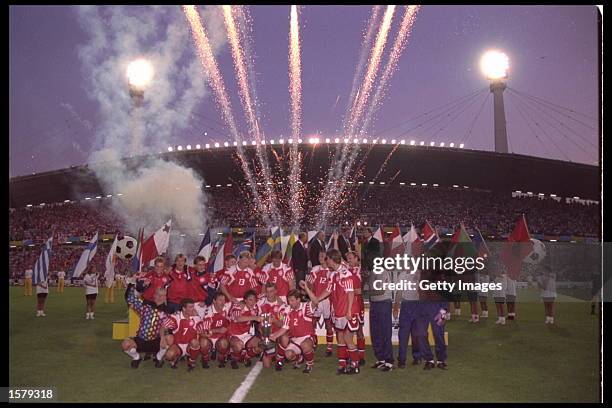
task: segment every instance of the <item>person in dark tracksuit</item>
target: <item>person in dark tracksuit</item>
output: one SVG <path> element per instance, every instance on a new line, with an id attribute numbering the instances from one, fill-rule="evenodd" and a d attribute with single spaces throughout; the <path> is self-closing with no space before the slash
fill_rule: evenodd
<path id="1" fill-rule="evenodd" d="M 420 351 L 420 356 L 425 362 L 424 369 L 428 370 L 435 367 L 446 370 L 447 350 L 444 337 L 445 322 L 449 317 L 449 312 L 448 293 L 428 290 L 423 290 L 419 292 L 418 309 L 416 323 L 417 341 Z M 445 278 L 432 271 L 421 271 L 421 280 L 427 279 L 431 282 L 446 280 Z M 428 326 L 431 325 L 435 344 L 435 356 L 438 363 L 434 362 L 434 358 L 428 338 Z"/>
<path id="2" fill-rule="evenodd" d="M 420 364 L 420 351 L 417 338 L 417 320 L 419 309 L 419 299 L 418 290 L 406 290 L 402 291 L 397 291 L 395 295 L 395 303 L 393 313 L 395 319 L 399 311 L 399 334 L 398 332 L 399 343 L 398 368 L 406 368 L 408 341 L 410 336 L 412 341 L 412 354 L 413 360 L 412 365 L 416 365 Z M 418 285 L 420 274 L 418 270 L 413 274 L 407 271 L 402 271 L 397 275 L 396 282 L 398 283 L 404 280 L 414 282 Z"/>
<path id="3" fill-rule="evenodd" d="M 375 356 L 377 360 L 372 367 L 387 372 L 392 370 L 394 361 L 393 357 L 392 338 L 392 295 L 391 290 L 374 290 L 374 281 L 380 280 L 379 284 L 392 282 L 391 272 L 385 269 L 381 274 L 376 274 L 372 272 L 364 271 L 367 275 L 369 300 L 370 309 L 369 313 L 370 335 Z"/>

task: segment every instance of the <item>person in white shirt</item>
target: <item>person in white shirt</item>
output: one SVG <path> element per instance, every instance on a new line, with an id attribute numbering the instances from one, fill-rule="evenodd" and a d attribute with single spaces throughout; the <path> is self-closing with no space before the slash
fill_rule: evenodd
<path id="1" fill-rule="evenodd" d="M 556 289 L 556 274 L 549 268 L 545 268 L 541 276 L 538 277 L 537 282 L 541 292 L 541 297 L 543 301 L 545 313 L 545 324 L 554 324 L 554 312 L 556 296 L 557 296 Z"/>
<path id="2" fill-rule="evenodd" d="M 59 271 L 57 274 L 58 283 L 57 287 L 57 291 L 58 293 L 62 293 L 64 292 L 65 280 L 65 272 L 63 271 Z"/>
<path id="3" fill-rule="evenodd" d="M 85 286 L 86 308 L 86 319 L 94 319 L 94 315 L 96 299 L 98 292 L 98 276 L 96 268 L 92 265 L 88 270 L 83 279 L 83 282 Z"/>
<path id="4" fill-rule="evenodd" d="M 47 296 L 49 292 L 48 287 L 48 282 L 45 278 L 45 280 L 39 281 L 36 287 L 37 299 L 37 312 L 36 317 L 45 317 L 44 308 Z"/>

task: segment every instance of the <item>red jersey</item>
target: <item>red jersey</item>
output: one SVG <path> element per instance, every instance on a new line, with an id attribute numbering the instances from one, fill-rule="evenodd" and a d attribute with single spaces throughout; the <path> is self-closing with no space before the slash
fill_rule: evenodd
<path id="1" fill-rule="evenodd" d="M 225 268 L 222 269 L 214 273 L 214 278 L 216 282 L 220 282 L 222 281 L 224 276 L 227 272 L 227 269 Z"/>
<path id="2" fill-rule="evenodd" d="M 169 302 L 176 303 L 180 303 L 182 299 L 186 298 L 191 295 L 191 287 L 190 276 L 188 272 L 180 271 L 175 268 L 174 267 L 170 273 L 171 282 L 168 287 L 167 297 Z"/>
<path id="3" fill-rule="evenodd" d="M 143 294 L 143 298 L 152 302 L 154 302 L 154 298 L 155 292 L 158 288 L 165 288 L 170 283 L 170 279 L 168 275 L 164 274 L 159 278 L 153 271 L 148 273 L 144 274 L 143 280 L 144 280 L 146 285 L 147 280 L 149 283 L 148 287 L 144 290 Z"/>
<path id="4" fill-rule="evenodd" d="M 269 314 L 278 320 L 283 320 L 288 309 L 288 305 L 279 298 L 274 302 L 270 302 L 267 298 L 262 298 L 257 304 L 259 309 L 260 315 Z M 272 324 L 272 333 L 273 333 L 280 329 L 283 326 L 277 326 L 276 324 Z"/>
<path id="5" fill-rule="evenodd" d="M 217 329 L 225 327 L 226 329 L 229 325 L 229 311 L 232 304 L 226 303 L 224 307 L 221 311 L 217 311 L 214 305 L 210 305 L 206 310 L 203 317 L 203 330 L 210 330 Z M 213 333 L 210 337 L 215 339 L 225 336 L 227 332 L 225 333 Z"/>
<path id="6" fill-rule="evenodd" d="M 228 270 L 227 272 L 223 277 L 222 284 L 226 287 L 229 294 L 235 298 L 242 299 L 245 292 L 251 289 L 257 289 L 259 285 L 252 270 L 248 268 L 241 270 L 236 266 Z"/>
<path id="7" fill-rule="evenodd" d="M 228 328 L 228 335 L 240 335 L 244 334 L 249 333 L 253 321 L 237 322 L 236 319 L 241 316 L 258 316 L 259 314 L 258 306 L 256 305 L 250 310 L 244 302 L 240 302 L 232 305 L 229 313 L 230 315 L 230 322 Z"/>
<path id="8" fill-rule="evenodd" d="M 355 267 L 349 267 L 349 269 L 353 275 L 353 287 L 356 291 L 361 289 L 362 287 L 361 266 L 357 266 Z M 354 302 L 358 303 L 360 313 L 364 308 L 364 302 L 362 294 L 360 292 L 359 294 L 355 293 L 355 297 Z"/>
<path id="9" fill-rule="evenodd" d="M 274 283 L 277 289 L 277 294 L 280 296 L 284 296 L 286 297 L 290 289 L 289 283 L 292 281 L 295 281 L 295 277 L 292 268 L 283 263 L 277 268 L 270 263 L 265 266 L 262 271 L 263 273 L 263 279 L 262 283 L 264 284 L 269 282 Z"/>
<path id="10" fill-rule="evenodd" d="M 314 295 L 318 297 L 326 290 L 328 286 L 331 279 L 332 274 L 330 270 L 320 265 L 316 265 L 318 266 L 313 267 L 307 277 L 307 283 L 312 284 L 313 290 Z"/>
<path id="11" fill-rule="evenodd" d="M 199 316 L 185 316 L 181 311 L 166 317 L 162 324 L 164 327 L 173 331 L 175 344 L 187 344 L 193 339 L 197 338 L 198 333 L 203 330 L 202 322 Z"/>
<path id="12" fill-rule="evenodd" d="M 212 273 L 204 272 L 202 274 L 198 274 L 196 270 L 194 269 L 191 275 L 190 288 L 190 297 L 196 302 L 205 302 L 208 296 L 207 288 L 210 286 L 214 287 L 214 276 Z"/>
<path id="13" fill-rule="evenodd" d="M 314 308 L 311 302 L 300 303 L 299 309 L 288 308 L 284 322 L 283 328 L 287 329 L 291 338 L 307 336 L 314 336 L 315 332 L 313 324 L 314 314 Z"/>
<path id="14" fill-rule="evenodd" d="M 348 293 L 354 292 L 353 285 L 354 280 L 353 275 L 347 268 L 341 265 L 333 275 L 333 277 L 326 290 L 331 292 L 330 299 L 333 312 L 335 317 L 344 317 L 347 315 L 348 303 Z M 359 304 L 353 299 L 352 314 L 355 314 L 359 312 Z"/>

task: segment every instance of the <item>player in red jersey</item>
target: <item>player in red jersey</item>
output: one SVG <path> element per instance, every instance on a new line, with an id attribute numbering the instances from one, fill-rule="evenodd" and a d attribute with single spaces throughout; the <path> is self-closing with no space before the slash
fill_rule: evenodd
<path id="1" fill-rule="evenodd" d="M 165 272 L 165 260 L 161 257 L 157 257 L 154 262 L 154 271 L 152 272 L 139 273 L 136 279 L 136 290 L 141 293 L 144 299 L 152 305 L 155 305 L 155 294 L 158 288 L 166 288 L 170 282 L 170 278 Z M 144 266 L 142 270 L 146 270 Z"/>
<path id="2" fill-rule="evenodd" d="M 188 271 L 188 268 L 186 264 L 186 257 L 182 254 L 177 254 L 175 258 L 175 264 L 173 265 L 169 275 L 171 280 L 167 291 L 168 303 L 168 308 L 171 313 L 179 310 L 179 305 L 183 298 L 187 298 L 190 296 L 191 288 L 191 276 Z"/>
<path id="3" fill-rule="evenodd" d="M 307 277 L 307 284 L 316 297 L 320 296 L 328 286 L 331 279 L 332 273 L 327 266 L 327 255 L 325 251 L 320 251 L 319 256 L 319 260 L 320 264 L 313 267 Z M 315 311 L 315 319 L 313 319 L 313 329 L 315 330 L 322 317 L 326 331 L 326 341 L 327 345 L 326 352 L 326 357 L 332 356 L 333 350 L 333 325 L 331 319 L 331 312 L 330 299 L 326 298 L 319 302 Z M 316 345 L 316 336 L 315 343 Z"/>
<path id="4" fill-rule="evenodd" d="M 206 310 L 203 315 L 203 321 L 202 325 L 203 331 L 200 341 L 203 368 L 209 368 L 208 362 L 210 361 L 212 350 L 216 350 L 216 356 L 219 363 L 219 368 L 225 367 L 225 363 L 229 350 L 229 342 L 228 335 L 230 303 L 226 303 L 225 295 L 218 291 L 213 297 L 213 302 Z"/>
<path id="5" fill-rule="evenodd" d="M 265 297 L 259 300 L 257 304 L 260 316 L 263 318 L 267 315 L 269 315 L 269 321 L 271 325 L 271 334 L 275 333 L 283 327 L 283 321 L 287 308 L 287 304 L 278 296 L 277 288 L 274 283 L 269 282 L 264 285 Z M 286 346 L 282 347 L 277 341 L 271 348 L 264 349 L 263 360 L 263 364 L 265 368 L 271 367 L 273 358 L 276 353 L 276 361 L 282 361 L 285 357 L 285 350 Z M 259 330 L 261 336 L 261 324 Z"/>
<path id="6" fill-rule="evenodd" d="M 209 288 L 214 290 L 215 286 L 214 275 L 206 271 L 206 262 L 204 257 L 200 256 L 196 256 L 194 260 L 194 268 L 190 268 L 191 279 L 189 282 L 190 285 L 189 290 L 189 297 L 193 299 L 196 303 L 196 309 L 201 318 L 206 306 L 206 300 L 207 302 Z"/>
<path id="7" fill-rule="evenodd" d="M 177 368 L 177 364 L 181 356 L 186 355 L 188 358 L 188 370 L 191 371 L 195 368 L 195 362 L 200 352 L 200 343 L 198 340 L 198 335 L 203 329 L 201 320 L 197 314 L 192 299 L 185 298 L 180 302 L 181 311 L 166 317 L 162 324 L 164 328 L 173 332 L 165 336 L 165 341 L 168 348 L 164 356 L 166 360 L 171 362 L 171 368 Z"/>
<path id="8" fill-rule="evenodd" d="M 359 309 L 359 327 L 356 334 L 357 343 L 357 347 L 359 355 L 359 365 L 362 366 L 366 364 L 365 357 L 365 337 L 363 331 L 365 311 L 365 307 L 362 292 L 362 282 L 360 256 L 355 251 L 349 251 L 346 255 L 349 269 L 353 275 L 353 286 L 355 293 L 355 301 L 358 305 Z"/>
<path id="9" fill-rule="evenodd" d="M 289 291 L 295 289 L 295 277 L 292 268 L 283 263 L 282 262 L 282 252 L 277 250 L 273 250 L 270 255 L 271 263 L 265 265 L 262 269 L 262 284 L 271 283 L 276 285 L 278 295 L 286 304 L 287 300 L 287 295 Z"/>
<path id="10" fill-rule="evenodd" d="M 332 311 L 332 319 L 336 332 L 338 344 L 337 351 L 339 366 L 337 372 L 339 374 L 355 374 L 359 373 L 359 355 L 353 339 L 353 334 L 359 329 L 359 306 L 355 299 L 355 293 L 353 287 L 354 280 L 353 275 L 342 263 L 341 253 L 337 249 L 332 249 L 327 252 L 327 266 L 333 273 L 332 280 L 326 289 L 319 297 L 315 297 L 315 304 L 330 295 Z M 351 365 L 347 367 L 347 358 L 351 359 Z M 315 294 L 309 292 L 312 300 Z"/>
<path id="11" fill-rule="evenodd" d="M 244 294 L 249 290 L 256 290 L 258 286 L 253 270 L 247 266 L 251 263 L 252 255 L 247 250 L 240 253 L 237 264 L 232 268 L 229 269 L 222 279 L 221 284 L 221 292 L 224 293 L 231 303 L 236 303 L 242 301 Z"/>
<path id="12" fill-rule="evenodd" d="M 224 268 L 214 273 L 214 277 L 217 284 L 217 289 L 218 289 L 223 278 L 226 274 L 228 270 L 232 268 L 237 264 L 237 259 L 235 255 L 230 254 L 225 256 L 224 261 Z M 229 299 L 225 300 L 229 301 Z"/>
<path id="13" fill-rule="evenodd" d="M 315 333 L 313 322 L 316 318 L 314 314 L 316 307 L 312 301 L 303 303 L 301 301 L 301 293 L 297 290 L 291 290 L 288 295 L 289 308 L 286 314 L 282 329 L 274 333 L 270 339 L 276 340 L 286 348 L 285 355 L 288 361 L 295 361 L 299 355 L 300 359 L 294 368 L 298 368 L 301 359 L 306 360 L 306 366 L 302 373 L 311 373 L 314 362 L 314 347 L 315 343 L 314 339 Z M 300 287 L 309 292 L 306 282 L 300 280 Z M 282 362 L 277 361 L 277 370 L 282 369 Z"/>
<path id="14" fill-rule="evenodd" d="M 263 320 L 259 313 L 257 305 L 257 296 L 255 290 L 248 290 L 244 295 L 244 300 L 240 302 L 232 304 L 230 311 L 230 323 L 228 329 L 228 333 L 230 337 L 231 359 L 232 357 L 231 365 L 232 369 L 237 369 L 240 361 L 244 361 L 247 367 L 251 366 L 251 358 L 261 353 L 259 346 L 259 338 L 251 334 L 251 330 L 252 322 L 260 322 Z"/>

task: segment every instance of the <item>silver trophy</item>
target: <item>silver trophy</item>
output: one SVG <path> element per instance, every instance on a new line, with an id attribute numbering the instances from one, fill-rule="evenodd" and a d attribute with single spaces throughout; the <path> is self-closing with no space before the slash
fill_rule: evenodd
<path id="1" fill-rule="evenodd" d="M 262 314 L 263 320 L 261 324 L 261 334 L 263 342 L 263 346 L 264 350 L 268 350 L 274 347 L 274 344 L 270 338 L 272 330 L 272 325 L 270 321 L 271 314 L 269 313 Z"/>

